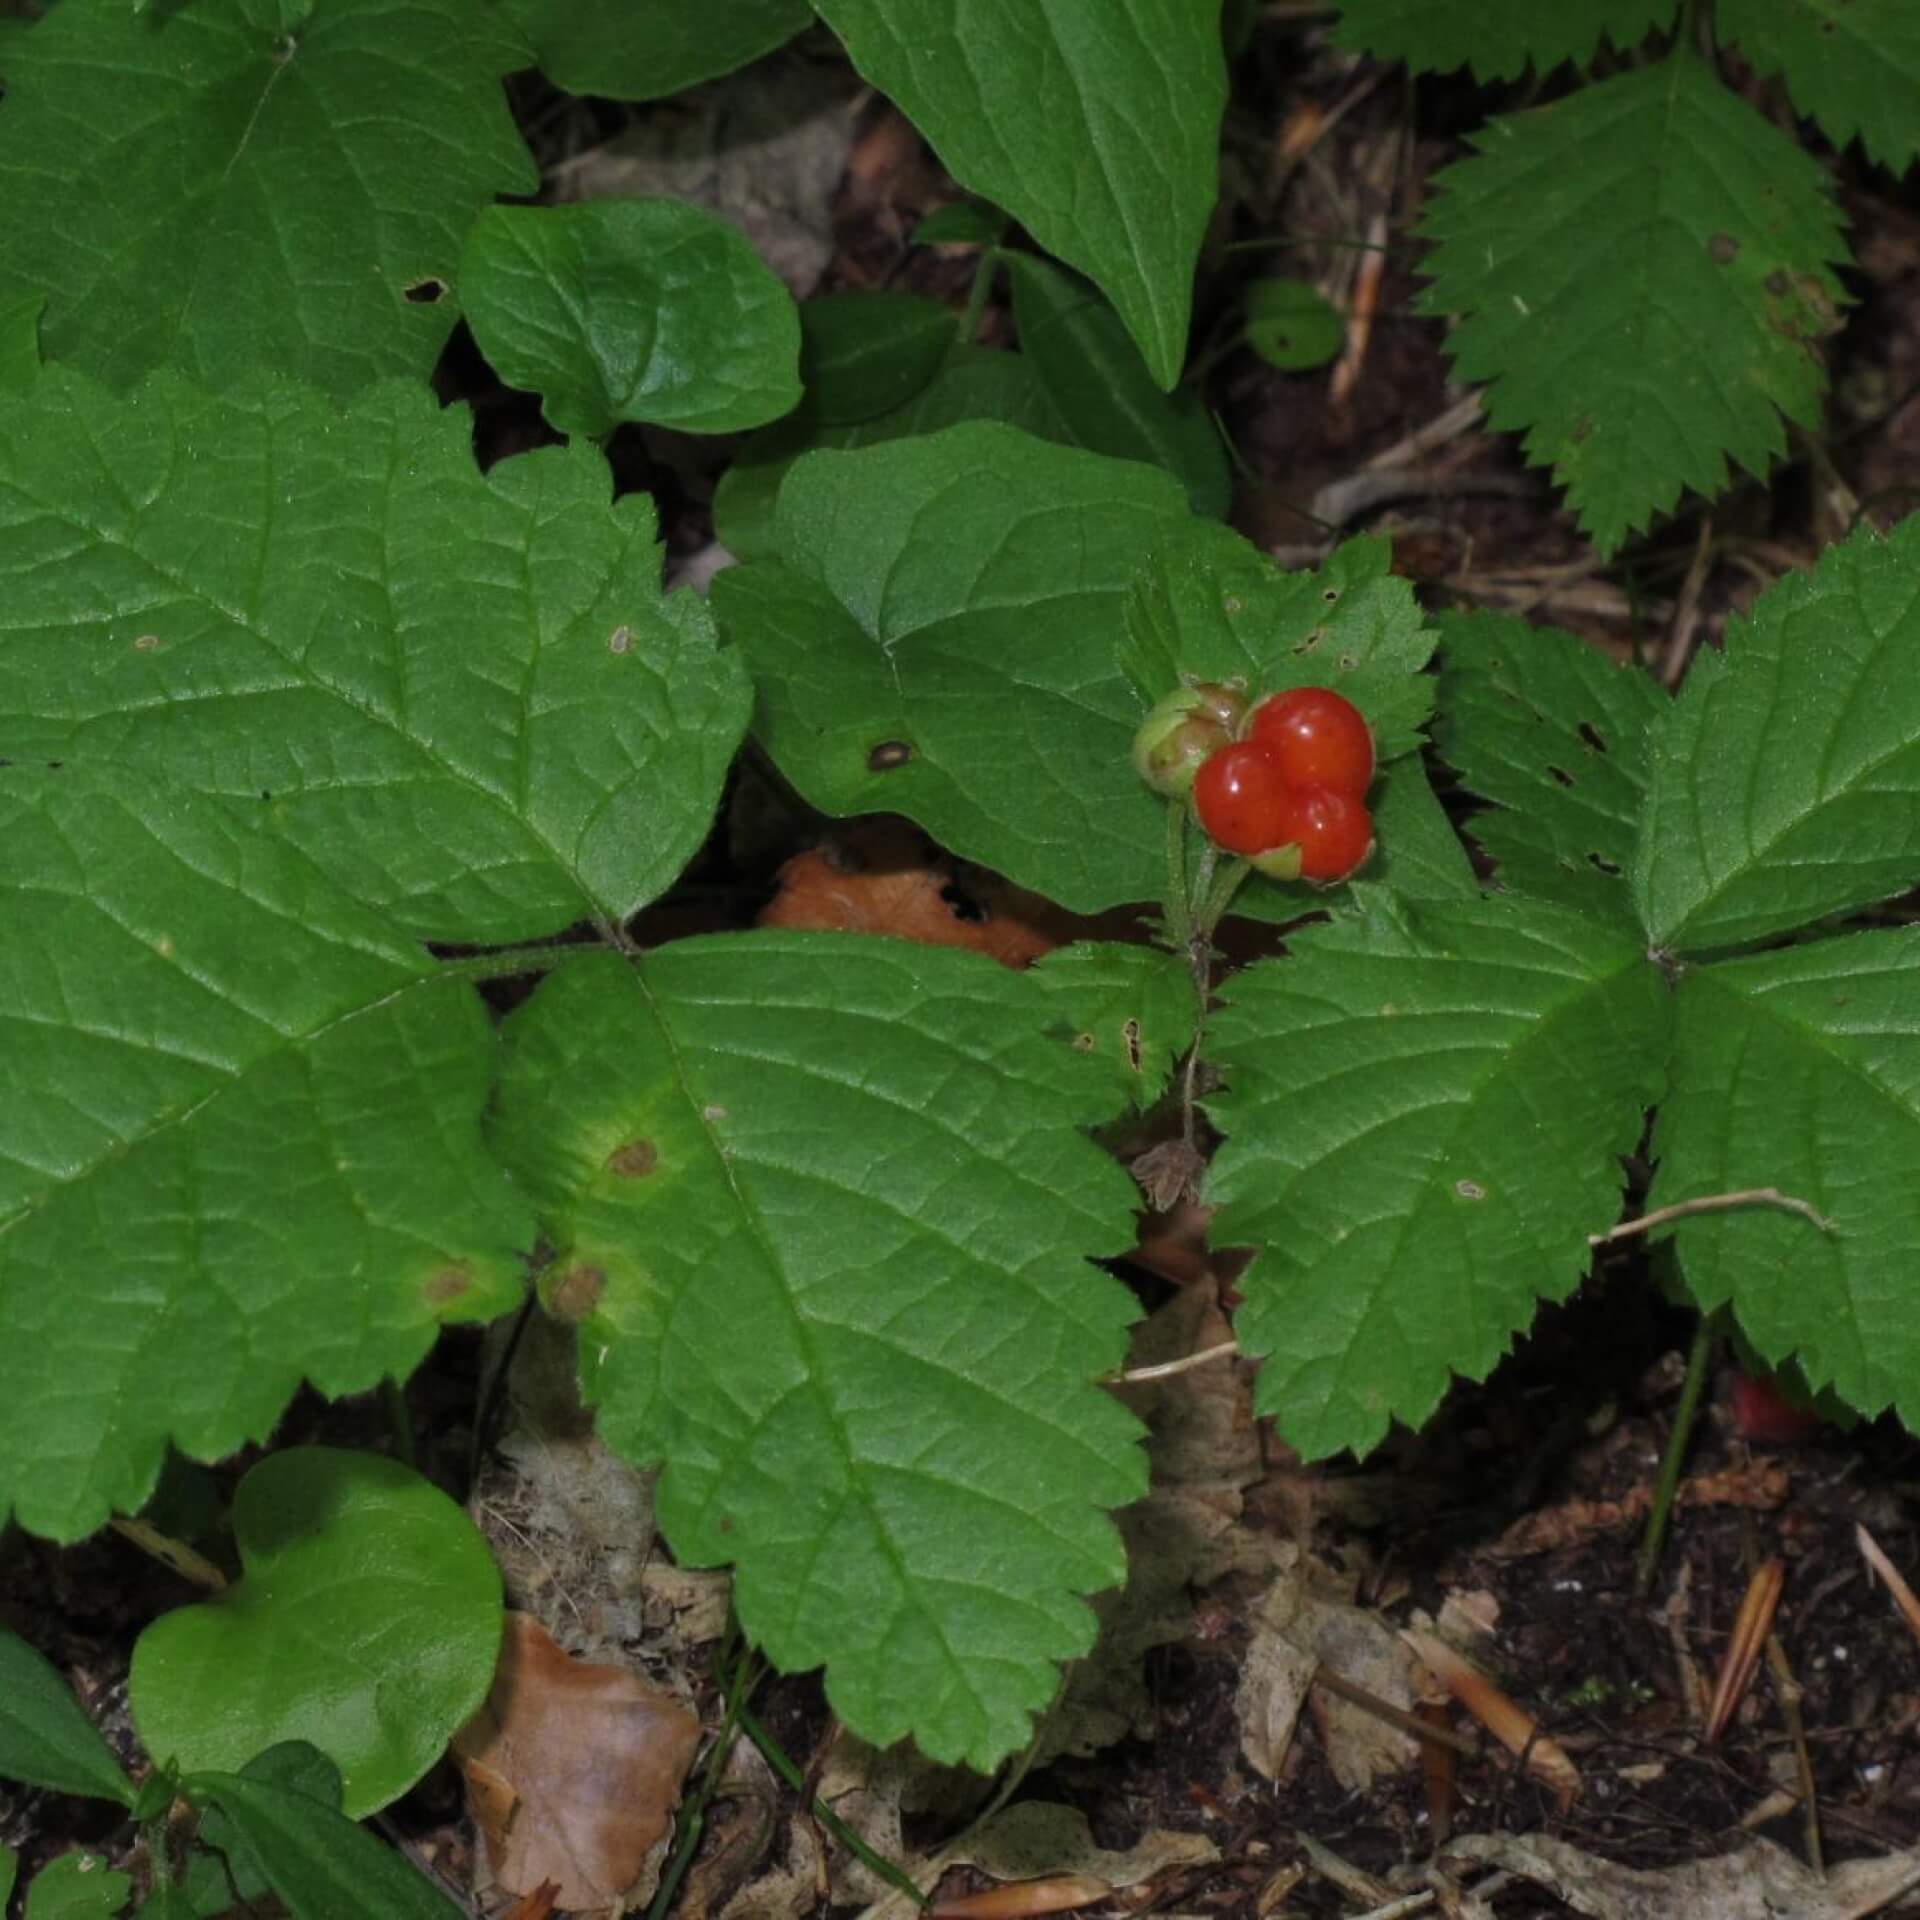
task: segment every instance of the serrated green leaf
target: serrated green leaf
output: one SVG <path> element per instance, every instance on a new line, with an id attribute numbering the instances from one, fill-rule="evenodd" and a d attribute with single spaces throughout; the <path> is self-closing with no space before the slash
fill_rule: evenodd
<path id="1" fill-rule="evenodd" d="M 352 1821 L 302 1792 L 239 1774 L 212 1771 L 190 1776 L 182 1786 L 195 1803 L 219 1806 L 238 1827 L 273 1888 L 295 1920 L 363 1920 L 375 1913 L 383 1920 L 455 1920 L 464 1912 L 396 1853 Z"/>
<path id="2" fill-rule="evenodd" d="M 0 842 L 9 852 L 0 941 L 0 1506 L 34 1531 L 71 1541 L 151 1495 L 168 1439 L 209 1460 L 267 1434 L 304 1376 L 331 1396 L 365 1390 L 418 1364 L 443 1320 L 493 1316 L 518 1298 L 534 1223 L 482 1149 L 478 1124 L 496 1052 L 488 1017 L 470 985 L 440 977 L 413 941 L 343 894 L 268 828 L 204 799 L 103 770 L 0 768 Z"/>
<path id="3" fill-rule="evenodd" d="M 60 1674 L 27 1641 L 0 1627 L 0 1778 L 131 1807 L 135 1791 L 113 1752 L 85 1714 Z M 0 1886 L 0 1903 L 4 1903 L 6 1889 Z"/>
<path id="4" fill-rule="evenodd" d="M 133 1888 L 130 1875 L 108 1867 L 104 1856 L 75 1850 L 58 1856 L 41 1869 L 27 1888 L 23 1920 L 108 1920 L 120 1913 Z"/>
<path id="5" fill-rule="evenodd" d="M 385 374 L 425 378 L 457 317 L 452 300 L 409 298 L 409 292 L 450 282 L 467 226 L 496 193 L 532 193 L 538 176 L 508 114 L 501 77 L 526 62 L 524 48 L 463 0 L 319 0 L 290 42 L 249 22 L 243 0 L 196 0 L 139 17 L 127 0 L 65 0 L 8 55 L 8 93 L 0 117 L 0 298 L 46 292 L 46 354 L 124 387 L 155 367 L 174 366 L 219 389 L 261 370 L 289 373 L 343 398 Z"/>
<path id="6" fill-rule="evenodd" d="M 1910 518 L 1886 538 L 1867 528 L 1825 553 L 1812 573 L 1785 577 L 1728 630 L 1724 651 L 1699 653 L 1666 722 L 1652 734 L 1649 785 L 1632 875 L 1635 899 L 1648 935 L 1657 945 L 1697 950 L 1748 943 L 1893 895 L 1920 878 L 1920 521 Z"/>
<path id="7" fill-rule="evenodd" d="M 1235 1324 L 1244 1350 L 1263 1358 L 1256 1404 L 1307 1457 L 1374 1447 L 1395 1418 L 1417 1426 L 1434 1410 L 1452 1373 L 1484 1378 L 1543 1299 L 1564 1298 L 1588 1268 L 1587 1234 L 1611 1225 L 1620 1205 L 1620 1157 L 1639 1140 L 1645 1107 L 1659 1097 L 1669 1015 L 1664 981 L 1634 940 L 1563 909 L 1492 896 L 1473 903 L 1416 905 L 1369 893 L 1360 912 L 1293 936 L 1291 959 L 1260 963 L 1226 984 L 1227 1007 L 1210 1024 L 1209 1053 L 1228 1083 L 1206 1106 L 1227 1137 L 1210 1170 L 1214 1244 L 1257 1248 Z"/>
<path id="8" fill-rule="evenodd" d="M 1056 0 L 1044 7 L 1004 0 L 815 0 L 864 77 L 893 99 L 933 145 L 955 180 L 1013 214 L 1044 249 L 1090 276 L 1110 298 L 1163 390 L 1174 386 L 1185 356 L 1194 261 L 1217 195 L 1219 129 L 1227 90 L 1218 5 L 1181 0 Z"/>
<path id="9" fill-rule="evenodd" d="M 895 440 L 924 437 L 969 421 L 993 421 L 1066 447 L 1076 442 L 1032 366 L 1019 354 L 974 347 L 954 349 L 932 380 L 903 405 L 884 414 L 843 426 L 820 425 L 809 401 L 791 417 L 753 435 L 718 486 L 714 506 L 717 535 L 741 559 L 777 559 L 780 553 L 774 515 L 779 490 L 797 458 L 812 451 L 850 451 Z"/>
<path id="10" fill-rule="evenodd" d="M 745 1630 L 784 1669 L 826 1665 L 828 1700 L 853 1731 L 880 1744 L 910 1733 L 930 1756 L 989 1768 L 1021 1745 L 1059 1682 L 1054 1663 L 1087 1651 L 1094 1620 L 1078 1596 L 1123 1577 L 1119 1537 L 1101 1512 L 1137 1497 L 1145 1479 L 1133 1420 L 1092 1382 L 1121 1362 L 1132 1299 L 1086 1260 L 1130 1245 L 1135 1189 L 1082 1132 L 1114 1112 L 1112 1070 L 1059 1034 L 1059 1000 L 1025 976 L 972 954 L 852 935 L 761 935 L 687 939 L 645 954 L 632 968 L 605 954 L 559 969 L 508 1023 L 509 1059 L 495 1112 L 495 1146 L 540 1207 L 559 1258 L 546 1298 L 580 1328 L 584 1388 L 605 1439 L 633 1461 L 666 1460 L 657 1495 L 660 1522 L 683 1564 L 737 1563 L 735 1598 Z"/>
<path id="11" fill-rule="evenodd" d="M 1621 52 L 1628 52 L 1650 33 L 1672 28 L 1677 0 L 1558 0 L 1546 7 L 1533 0 L 1479 0 L 1469 8 L 1454 0 L 1342 0 L 1334 38 L 1342 46 L 1381 58 L 1403 60 L 1417 71 L 1446 72 L 1470 65 L 1477 80 L 1490 81 L 1517 77 L 1530 64 L 1543 74 L 1566 61 L 1589 65 L 1604 38 Z"/>
<path id="12" fill-rule="evenodd" d="M 236 1491 L 233 1520 L 243 1577 L 207 1601 L 166 1614 L 146 1629 L 135 1646 L 129 1680 L 130 1709 L 145 1747 L 191 1770 L 228 1771 L 281 1742 L 308 1742 L 340 1769 L 342 1810 L 353 1819 L 376 1811 L 415 1784 L 485 1697 L 496 1664 L 502 1623 L 500 1576 L 484 1540 L 459 1506 L 411 1469 L 376 1454 L 303 1446 L 271 1454 L 251 1469 Z"/>
<path id="13" fill-rule="evenodd" d="M 1381 764 L 1417 749 L 1433 697 L 1432 679 L 1419 673 L 1435 644 L 1408 582 L 1391 574 L 1391 543 L 1370 537 L 1345 542 L 1316 572 L 1283 572 L 1241 537 L 1224 528 L 1190 520 L 1174 528 L 1146 554 L 1127 597 L 1121 661 L 1139 700 L 1135 722 L 1184 676 L 1243 683 L 1254 698 L 1303 684 L 1332 686 L 1361 709 L 1373 731 Z"/>
<path id="14" fill-rule="evenodd" d="M 1407 756 L 1382 770 L 1367 797 L 1375 825 L 1376 852 L 1360 879 L 1389 887 L 1408 898 L 1420 900 L 1474 899 L 1482 890 L 1465 846 L 1430 785 L 1425 768 L 1418 756 Z M 1299 911 L 1300 895 L 1291 888 L 1278 891 L 1292 912 Z"/>
<path id="15" fill-rule="evenodd" d="M 650 0 L 640 9 L 629 0 L 509 0 L 506 9 L 535 51 L 540 69 L 555 86 L 570 92 L 630 101 L 658 100 L 734 71 L 782 45 L 810 24 L 814 13 L 806 0 Z"/>
<path id="16" fill-rule="evenodd" d="M 1162 808 L 1132 771 L 1128 743 L 1144 709 L 1114 665 L 1124 590 L 1140 558 L 1188 516 L 1179 485 L 1153 468 L 1054 447 L 1007 428 L 978 424 L 850 453 L 812 453 L 794 467 L 778 497 L 779 560 L 732 569 L 714 581 L 713 600 L 730 640 L 749 658 L 762 692 L 756 725 L 771 755 L 810 802 L 835 815 L 904 812 L 948 847 L 1080 912 L 1159 897 L 1164 877 Z M 874 749 L 896 741 L 910 748 L 905 763 Z"/>
<path id="17" fill-rule="evenodd" d="M 1199 390 L 1183 387 L 1170 396 L 1160 391 L 1118 317 L 1089 285 L 1034 255 L 1007 255 L 1022 353 L 1030 359 L 1076 442 L 1094 453 L 1156 465 L 1180 479 L 1195 514 L 1223 520 L 1232 502 L 1232 482 L 1224 445 Z"/>
<path id="18" fill-rule="evenodd" d="M 1265 363 L 1285 371 L 1312 369 L 1332 361 L 1341 350 L 1346 326 L 1341 315 L 1312 284 L 1297 279 L 1274 277 L 1254 281 L 1243 293 L 1246 342 Z"/>
<path id="19" fill-rule="evenodd" d="M 1920 17 L 1908 0 L 1721 0 L 1714 17 L 1717 36 L 1734 44 L 1761 75 L 1783 73 L 1796 111 L 1814 118 L 1838 147 L 1857 136 L 1871 159 L 1897 172 L 1920 157 Z"/>
<path id="20" fill-rule="evenodd" d="M 661 598 L 651 505 L 640 495 L 610 503 L 607 469 L 595 450 L 549 448 L 475 472 L 464 417 L 397 383 L 365 395 L 342 415 L 316 393 L 277 382 L 216 399 L 162 375 L 124 404 L 71 372 L 49 367 L 26 396 L 0 396 L 0 758 L 111 763 L 265 809 L 277 829 L 352 893 L 391 912 L 420 937 L 483 944 L 541 936 L 589 915 L 621 918 L 669 885 L 702 840 L 750 707 L 747 677 L 692 594 Z"/>
<path id="21" fill-rule="evenodd" d="M 798 308 L 801 333 L 800 366 L 807 416 L 816 427 L 844 426 L 867 421 L 905 406 L 936 377 L 956 340 L 956 316 L 941 302 L 913 294 L 843 292 L 809 299 Z"/>
<path id="22" fill-rule="evenodd" d="M 669 200 L 605 198 L 563 206 L 489 208 L 475 221 L 462 256 L 459 283 L 466 318 L 482 351 L 507 385 L 540 392 L 546 418 L 562 433 L 599 437 L 621 422 L 645 422 L 693 433 L 723 433 L 758 426 L 791 410 L 802 397 L 797 367 L 801 335 L 791 296 L 736 227 L 698 206 Z"/>
<path id="23" fill-rule="evenodd" d="M 1149 1108 L 1164 1090 L 1175 1061 L 1186 1052 L 1193 1038 L 1197 1011 L 1193 981 L 1185 958 L 1162 950 L 1110 941 L 1081 941 L 1053 951 L 1028 970 L 1028 978 L 1056 1001 L 1060 1030 L 1076 1049 L 1108 1065 L 1117 1091 L 1116 1110 Z"/>
<path id="24" fill-rule="evenodd" d="M 1585 911 L 1624 928 L 1639 925 L 1627 880 L 1646 791 L 1649 731 L 1670 705 L 1650 675 L 1618 664 L 1569 633 L 1497 614 L 1438 615 L 1443 663 L 1434 738 L 1438 749 L 1471 791 L 1497 805 L 1473 818 L 1466 829 L 1496 862 L 1504 887 Z"/>
<path id="25" fill-rule="evenodd" d="M 1811 1205 L 1833 1229 L 1776 1208 L 1756 1207 L 1683 1219 L 1673 1230 L 1687 1287 L 1705 1308 L 1730 1301 L 1753 1344 L 1772 1362 L 1796 1353 L 1808 1382 L 1871 1416 L 1894 1404 L 1906 1424 L 1920 1430 L 1920 1326 L 1911 1309 L 1913 1250 L 1920 1242 L 1920 1194 L 1911 1175 L 1920 1149 L 1920 934 L 1910 929 L 1833 939 L 1687 972 L 1679 982 L 1672 1089 L 1661 1110 L 1654 1141 L 1658 1171 L 1649 1206 L 1759 1187 L 1772 1187 Z"/>
<path id="26" fill-rule="evenodd" d="M 1458 378 L 1487 382 L 1488 419 L 1501 430 L 1523 430 L 1527 458 L 1553 467 L 1585 529 L 1604 555 L 1676 501 L 1683 486 L 1711 495 L 1727 485 L 1729 458 L 1759 476 L 1785 448 L 1782 416 L 1804 424 L 1817 420 L 1826 380 L 1818 347 L 1845 297 L 1828 264 L 1845 258 L 1840 214 L 1820 166 L 1688 55 L 1587 87 L 1541 110 L 1497 119 L 1473 141 L 1480 153 L 1443 171 L 1422 232 L 1435 243 L 1424 310 L 1463 316 L 1448 345 Z"/>

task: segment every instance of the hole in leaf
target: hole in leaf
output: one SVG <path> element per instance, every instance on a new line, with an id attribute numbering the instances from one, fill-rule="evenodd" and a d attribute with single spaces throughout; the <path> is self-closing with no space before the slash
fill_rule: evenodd
<path id="1" fill-rule="evenodd" d="M 1321 596 L 1324 602 L 1330 605 L 1338 602 L 1341 596 L 1341 590 L 1335 587 L 1324 588 Z"/>
<path id="2" fill-rule="evenodd" d="M 1355 671 L 1359 664 L 1357 657 L 1350 654 L 1344 654 L 1339 657 L 1338 664 L 1342 671 L 1347 672 Z"/>
<path id="3" fill-rule="evenodd" d="M 403 297 L 408 303 L 426 305 L 436 304 L 444 297 L 448 290 L 446 282 L 437 276 L 426 276 L 407 285 L 403 291 Z"/>
<path id="4" fill-rule="evenodd" d="M 877 744 L 870 750 L 867 759 L 868 769 L 874 773 L 889 771 L 906 764 L 912 756 L 912 748 L 909 743 L 899 740 L 889 740 Z"/>
<path id="5" fill-rule="evenodd" d="M 1577 731 L 1584 742 L 1594 751 L 1604 755 L 1610 752 L 1603 738 L 1591 724 L 1583 721 L 1579 725 Z"/>
<path id="6" fill-rule="evenodd" d="M 1564 770 L 1556 766 L 1549 765 L 1546 770 L 1550 776 L 1562 787 L 1571 788 L 1577 784 L 1574 778 Z"/>
<path id="7" fill-rule="evenodd" d="M 1728 265 L 1736 258 L 1739 251 L 1739 243 L 1735 237 L 1723 231 L 1717 231 L 1709 238 L 1707 251 L 1711 260 L 1718 265 Z"/>
<path id="8" fill-rule="evenodd" d="M 958 884 L 950 881 L 940 889 L 940 898 L 958 920 L 975 924 L 985 924 L 990 916 L 985 906 L 977 899 Z"/>
<path id="9" fill-rule="evenodd" d="M 1086 1053 L 1092 1052 L 1096 1044 L 1095 1036 L 1090 1033 L 1082 1032 L 1075 1035 L 1070 1044 L 1074 1050 Z"/>
<path id="10" fill-rule="evenodd" d="M 1455 1192 L 1464 1199 L 1477 1201 L 1486 1198 L 1486 1189 L 1478 1183 L 1469 1179 L 1463 1179 L 1455 1182 Z"/>
<path id="11" fill-rule="evenodd" d="M 1587 856 L 1588 862 L 1599 871 L 1611 877 L 1617 877 L 1623 872 L 1619 865 L 1597 852 L 1590 851 Z"/>
<path id="12" fill-rule="evenodd" d="M 608 645 L 609 651 L 616 655 L 626 654 L 631 648 L 633 638 L 629 627 L 622 625 L 615 628 L 609 638 Z"/>
<path id="13" fill-rule="evenodd" d="M 1142 1058 L 1141 1035 L 1139 1021 L 1130 1018 L 1123 1023 L 1122 1034 L 1130 1069 L 1135 1072 L 1141 1071 Z"/>
<path id="14" fill-rule="evenodd" d="M 1295 649 L 1295 653 L 1306 653 L 1312 651 L 1326 635 L 1326 628 L 1316 628 L 1307 634 L 1303 641 Z"/>

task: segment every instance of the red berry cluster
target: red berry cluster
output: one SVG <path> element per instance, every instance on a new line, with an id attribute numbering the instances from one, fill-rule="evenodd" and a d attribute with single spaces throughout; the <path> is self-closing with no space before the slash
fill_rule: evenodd
<path id="1" fill-rule="evenodd" d="M 1343 696 L 1325 687 L 1302 687 L 1275 694 L 1254 709 L 1245 737 L 1218 747 L 1199 765 L 1192 788 L 1193 804 L 1203 830 L 1219 845 L 1288 878 L 1294 874 L 1325 885 L 1345 878 L 1365 862 L 1373 846 L 1372 820 L 1364 802 L 1374 771 L 1374 743 L 1364 718 Z"/>

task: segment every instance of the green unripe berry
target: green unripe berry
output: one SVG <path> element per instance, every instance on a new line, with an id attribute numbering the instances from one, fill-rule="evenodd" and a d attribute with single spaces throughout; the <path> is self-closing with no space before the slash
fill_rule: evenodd
<path id="1" fill-rule="evenodd" d="M 1227 743 L 1244 716 L 1245 702 L 1231 689 L 1208 682 L 1179 688 L 1161 699 L 1142 722 L 1133 740 L 1132 759 L 1139 776 L 1155 792 L 1169 798 L 1184 798 L 1190 791 L 1199 766 L 1217 748 Z"/>

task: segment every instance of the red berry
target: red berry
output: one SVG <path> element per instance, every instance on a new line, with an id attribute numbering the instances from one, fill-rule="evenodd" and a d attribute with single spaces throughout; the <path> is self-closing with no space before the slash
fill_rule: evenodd
<path id="1" fill-rule="evenodd" d="M 1253 742 L 1237 742 L 1220 747 L 1202 763 L 1192 786 L 1192 800 L 1202 829 L 1218 845 L 1236 854 L 1251 855 L 1275 847 L 1291 836 L 1286 830 L 1296 799 L 1271 758 Z"/>
<path id="2" fill-rule="evenodd" d="M 1300 847 L 1300 876 L 1323 885 L 1343 880 L 1365 863 L 1374 848 L 1371 816 L 1361 800 L 1337 789 L 1310 787 L 1289 789 L 1288 811 L 1275 845 L 1291 841 Z"/>
<path id="3" fill-rule="evenodd" d="M 1730 1408 L 1735 1429 L 1746 1441 L 1762 1445 L 1794 1445 L 1812 1438 L 1825 1425 L 1819 1414 L 1791 1400 L 1773 1379 L 1735 1370 L 1730 1384 Z"/>
<path id="4" fill-rule="evenodd" d="M 1274 758 L 1289 786 L 1324 788 L 1358 801 L 1363 799 L 1374 773 L 1374 749 L 1370 731 L 1360 711 L 1338 693 L 1325 687 L 1299 687 L 1275 694 L 1254 709 L 1248 738 Z"/>

